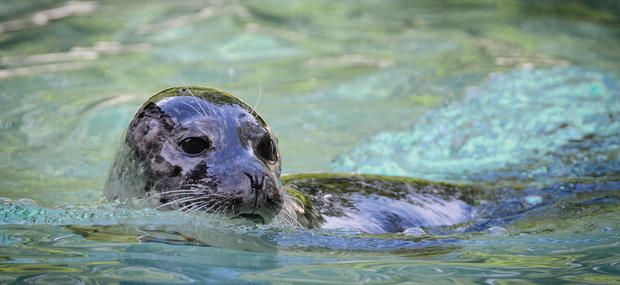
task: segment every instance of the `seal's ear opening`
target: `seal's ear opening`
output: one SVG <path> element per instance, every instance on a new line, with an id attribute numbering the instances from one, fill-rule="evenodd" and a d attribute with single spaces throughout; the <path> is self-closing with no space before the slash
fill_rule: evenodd
<path id="1" fill-rule="evenodd" d="M 160 141 L 164 139 L 163 132 L 169 132 L 173 130 L 175 124 L 171 117 L 169 116 L 158 106 L 152 102 L 139 109 L 131 123 L 128 127 L 126 139 L 127 144 L 139 155 L 144 155 L 155 148 L 160 147 L 162 143 Z"/>

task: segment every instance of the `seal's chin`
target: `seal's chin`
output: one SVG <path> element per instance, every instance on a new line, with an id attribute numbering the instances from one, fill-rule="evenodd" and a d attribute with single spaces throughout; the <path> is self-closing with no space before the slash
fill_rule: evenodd
<path id="1" fill-rule="evenodd" d="M 233 217 L 233 219 L 242 218 L 253 222 L 259 224 L 264 224 L 265 222 L 265 221 L 264 217 L 259 214 L 252 213 L 248 214 L 249 213 L 243 213 Z"/>

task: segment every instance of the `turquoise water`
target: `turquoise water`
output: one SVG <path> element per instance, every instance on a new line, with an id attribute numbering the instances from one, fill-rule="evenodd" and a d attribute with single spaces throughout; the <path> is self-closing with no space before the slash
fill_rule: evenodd
<path id="1" fill-rule="evenodd" d="M 619 210 L 620 168 L 620 8 L 615 1 L 551 1 L 540 4 L 533 1 L 469 1 L 459 2 L 361 1 L 353 3 L 270 1 L 209 2 L 27 1 L 0 4 L 0 198 L 0 282 L 5 283 L 284 283 L 321 282 L 331 284 L 389 283 L 569 283 L 620 284 Z M 351 230 L 309 230 L 273 225 L 259 226 L 223 221 L 204 215 L 127 208 L 100 202 L 101 191 L 121 133 L 140 103 L 161 89 L 179 85 L 211 86 L 228 91 L 256 107 L 279 138 L 284 173 L 325 172 L 351 172 L 398 175 L 469 184 L 482 188 L 479 203 L 486 205 L 473 221 L 450 228 L 412 228 L 402 233 L 369 235 Z"/>

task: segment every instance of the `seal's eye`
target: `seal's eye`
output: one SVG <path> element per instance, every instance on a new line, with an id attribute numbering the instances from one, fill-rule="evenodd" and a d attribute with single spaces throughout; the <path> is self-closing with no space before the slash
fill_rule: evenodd
<path id="1" fill-rule="evenodd" d="M 180 146 L 181 148 L 185 153 L 193 155 L 198 154 L 209 148 L 210 144 L 206 139 L 198 137 L 191 137 L 184 139 L 180 142 Z"/>
<path id="2" fill-rule="evenodd" d="M 268 161 L 273 161 L 277 160 L 277 152 L 275 144 L 269 135 L 267 135 L 262 138 L 260 142 L 257 146 L 256 149 L 258 154 L 265 159 L 270 160 Z"/>

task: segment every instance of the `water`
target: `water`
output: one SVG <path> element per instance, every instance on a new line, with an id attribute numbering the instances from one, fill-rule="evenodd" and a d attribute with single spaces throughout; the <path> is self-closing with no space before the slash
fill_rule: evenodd
<path id="1" fill-rule="evenodd" d="M 320 282 L 332 284 L 386 283 L 620 283 L 619 186 L 620 48 L 618 5 L 615 1 L 582 1 L 566 2 L 502 1 L 502 5 L 489 1 L 447 1 L 440 6 L 433 1 L 364 1 L 353 3 L 271 1 L 209 2 L 106 2 L 22 1 L 0 4 L 0 197 L 0 282 L 5 283 L 208 283 L 287 283 Z M 285 173 L 346 171 L 409 176 L 474 185 L 483 189 L 479 201 L 483 209 L 472 222 L 451 228 L 409 228 L 402 233 L 368 234 L 350 229 L 310 230 L 273 225 L 256 226 L 196 215 L 131 208 L 100 202 L 102 188 L 121 132 L 141 102 L 161 89 L 179 85 L 211 86 L 226 90 L 255 106 L 279 138 Z"/>

